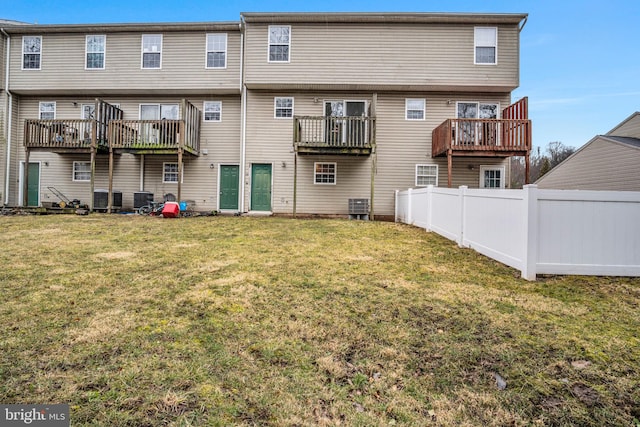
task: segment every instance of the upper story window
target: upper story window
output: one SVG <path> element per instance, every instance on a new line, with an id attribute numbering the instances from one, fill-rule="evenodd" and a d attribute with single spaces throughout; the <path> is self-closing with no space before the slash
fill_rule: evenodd
<path id="1" fill-rule="evenodd" d="M 289 118 L 293 117 L 293 105 L 294 101 L 292 97 L 276 97 L 274 100 L 274 118 Z"/>
<path id="2" fill-rule="evenodd" d="M 206 68 L 226 68 L 227 37 L 227 34 L 207 34 L 206 51 Z"/>
<path id="3" fill-rule="evenodd" d="M 41 36 L 23 36 L 22 41 L 22 51 L 23 55 L 22 68 L 24 70 L 41 70 L 41 60 L 42 38 Z"/>
<path id="4" fill-rule="evenodd" d="M 493 65 L 497 64 L 497 27 L 474 27 L 474 34 L 475 58 L 475 64 L 486 64 Z"/>
<path id="5" fill-rule="evenodd" d="M 425 120 L 425 99 L 406 99 L 405 104 L 405 116 L 406 120 Z"/>
<path id="6" fill-rule="evenodd" d="M 86 35 L 86 63 L 85 65 L 86 69 L 105 69 L 106 36 L 104 35 Z"/>
<path id="7" fill-rule="evenodd" d="M 56 118 L 56 102 L 55 101 L 51 102 L 39 102 L 39 119 L 44 120 L 52 120 Z"/>
<path id="8" fill-rule="evenodd" d="M 142 69 L 161 69 L 162 35 L 155 35 L 142 35 Z"/>
<path id="9" fill-rule="evenodd" d="M 291 26 L 269 26 L 269 62 L 289 62 L 290 58 L 290 44 Z"/>

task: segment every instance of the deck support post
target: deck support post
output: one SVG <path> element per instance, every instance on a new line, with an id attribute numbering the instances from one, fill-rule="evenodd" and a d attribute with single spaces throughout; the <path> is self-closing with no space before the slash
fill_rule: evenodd
<path id="1" fill-rule="evenodd" d="M 113 151 L 113 147 L 109 146 L 109 168 L 108 189 L 107 212 L 110 213 L 112 212 L 112 208 L 113 178 L 113 164 L 114 158 Z"/>
<path id="2" fill-rule="evenodd" d="M 297 212 L 297 179 L 298 159 L 298 155 L 294 147 L 294 168 L 293 189 L 293 218 L 296 218 Z"/>
<path id="3" fill-rule="evenodd" d="M 22 207 L 28 207 L 28 177 L 30 152 L 29 148 L 25 148 L 25 159 L 23 171 L 23 194 Z"/>
<path id="4" fill-rule="evenodd" d="M 530 172 L 530 153 L 528 150 L 525 155 L 525 177 L 524 184 L 526 185 L 530 184 L 530 176 L 529 178 Z"/>
<path id="5" fill-rule="evenodd" d="M 452 188 L 452 150 L 450 147 L 447 151 L 447 155 L 448 175 L 448 188 Z"/>
<path id="6" fill-rule="evenodd" d="M 96 162 L 97 143 L 98 131 L 97 120 L 94 118 L 91 123 L 91 143 L 90 160 L 91 166 L 90 184 L 89 207 L 89 211 L 93 212 L 94 208 L 94 198 L 95 184 Z M 97 99 L 95 109 L 97 115 L 98 113 L 99 103 Z"/>
<path id="7" fill-rule="evenodd" d="M 183 154 L 185 142 L 185 119 L 180 122 L 179 128 L 180 134 L 178 140 L 178 171 L 177 194 L 177 202 L 179 203 L 182 199 L 181 195 L 182 187 L 183 165 Z"/>

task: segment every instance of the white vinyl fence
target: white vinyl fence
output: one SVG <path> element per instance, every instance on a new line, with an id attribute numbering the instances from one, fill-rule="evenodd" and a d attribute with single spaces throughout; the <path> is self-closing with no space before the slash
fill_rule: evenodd
<path id="1" fill-rule="evenodd" d="M 640 276 L 640 192 L 557 190 L 538 189 L 536 185 L 527 185 L 523 190 L 469 189 L 463 186 L 456 189 L 432 187 L 396 191 L 396 221 L 417 226 L 438 234 L 521 271 L 524 279 L 535 280 L 537 274 L 562 274 Z"/>

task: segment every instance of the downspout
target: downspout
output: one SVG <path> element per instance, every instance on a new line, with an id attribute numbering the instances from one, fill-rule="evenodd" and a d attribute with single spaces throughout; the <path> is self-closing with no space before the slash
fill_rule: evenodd
<path id="1" fill-rule="evenodd" d="M 241 14 L 241 21 L 239 25 L 241 38 L 240 53 L 240 82 L 242 113 L 241 127 L 240 156 L 240 168 L 239 172 L 240 188 L 240 199 L 239 212 L 241 213 L 245 212 L 245 174 L 246 152 L 246 133 L 247 97 L 247 91 L 244 82 L 244 18 Z"/>
<path id="2" fill-rule="evenodd" d="M 0 32 L 7 38 L 6 49 L 6 57 L 5 88 L 7 95 L 8 108 L 6 109 L 7 125 L 6 132 L 7 136 L 6 159 L 4 202 L 6 206 L 9 202 L 10 169 L 11 163 L 11 146 L 12 124 L 12 95 L 9 89 L 10 56 L 11 41 L 10 37 L 3 28 L 0 28 Z"/>

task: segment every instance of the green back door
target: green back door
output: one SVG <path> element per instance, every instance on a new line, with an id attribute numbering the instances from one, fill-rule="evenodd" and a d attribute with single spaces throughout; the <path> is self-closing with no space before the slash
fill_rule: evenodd
<path id="1" fill-rule="evenodd" d="M 219 205 L 221 210 L 238 210 L 238 197 L 239 175 L 239 166 L 235 165 L 220 165 L 220 201 Z"/>
<path id="2" fill-rule="evenodd" d="M 40 167 L 39 163 L 31 163 L 30 161 L 28 169 L 28 177 L 27 200 L 27 206 L 39 206 L 39 189 L 40 181 L 39 177 Z"/>
<path id="3" fill-rule="evenodd" d="M 251 210 L 258 211 L 271 211 L 271 178 L 272 168 L 270 164 L 253 164 L 252 167 L 251 202 Z"/>

